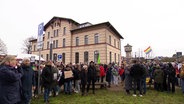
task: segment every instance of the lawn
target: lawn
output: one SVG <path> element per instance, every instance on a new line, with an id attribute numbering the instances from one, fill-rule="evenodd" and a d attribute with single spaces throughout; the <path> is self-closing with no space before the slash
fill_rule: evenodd
<path id="1" fill-rule="evenodd" d="M 81 94 L 75 94 L 77 93 L 70 95 L 65 95 L 62 93 L 58 95 L 60 96 L 54 97 L 50 97 L 50 104 L 184 104 L 184 96 L 181 92 L 181 90 L 182 89 L 178 88 L 176 89 L 176 93 L 159 92 L 152 90 L 148 90 L 146 95 L 145 95 L 142 97 L 136 96 L 138 97 L 134 97 L 131 95 L 126 95 L 126 94 L 123 90 L 119 91 L 115 91 L 104 89 L 97 89 L 95 95 L 92 94 L 92 92 L 91 90 L 87 96 L 81 96 Z M 43 100 L 43 96 L 42 96 L 38 99 L 33 99 L 31 104 L 44 104 Z"/>

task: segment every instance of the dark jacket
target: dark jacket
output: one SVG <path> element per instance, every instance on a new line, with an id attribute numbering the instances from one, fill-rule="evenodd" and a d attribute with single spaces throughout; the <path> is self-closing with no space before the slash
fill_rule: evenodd
<path id="1" fill-rule="evenodd" d="M 32 70 L 31 66 L 28 66 L 22 65 L 23 72 L 24 74 L 22 78 L 21 77 L 22 83 L 22 89 L 23 99 L 29 99 L 30 100 L 32 96 L 32 86 L 35 86 L 36 85 L 34 73 L 33 68 Z"/>
<path id="2" fill-rule="evenodd" d="M 14 104 L 21 101 L 21 78 L 23 74 L 22 69 L 20 68 L 16 69 L 11 67 L 2 65 L 0 68 L 0 104 Z"/>
<path id="3" fill-rule="evenodd" d="M 80 78 L 80 70 L 78 68 L 74 68 L 73 72 L 74 78 L 74 80 L 79 80 Z"/>
<path id="4" fill-rule="evenodd" d="M 51 88 L 52 87 L 53 77 L 53 67 L 48 65 L 47 65 L 43 68 L 42 75 L 42 83 L 45 88 Z"/>
<path id="5" fill-rule="evenodd" d="M 86 85 L 87 83 L 87 70 L 86 70 L 82 68 L 80 76 L 81 78 L 81 83 L 82 85 Z"/>
<path id="6" fill-rule="evenodd" d="M 97 72 L 95 67 L 90 66 L 89 65 L 87 74 L 88 78 L 88 81 L 92 80 L 96 81 Z"/>
<path id="7" fill-rule="evenodd" d="M 172 82 L 175 82 L 176 71 L 175 70 L 171 63 L 167 64 L 169 65 L 167 69 L 168 73 L 168 80 Z"/>
<path id="8" fill-rule="evenodd" d="M 144 71 L 143 67 L 139 64 L 136 64 L 132 66 L 131 69 L 130 74 L 134 80 L 139 80 L 143 77 L 144 73 Z"/>
<path id="9" fill-rule="evenodd" d="M 111 67 L 107 69 L 106 76 L 106 80 L 107 82 L 111 82 L 112 69 L 112 67 Z"/>
<path id="10" fill-rule="evenodd" d="M 164 79 L 164 73 L 162 69 L 157 68 L 154 72 L 154 81 L 157 83 L 162 84 Z"/>

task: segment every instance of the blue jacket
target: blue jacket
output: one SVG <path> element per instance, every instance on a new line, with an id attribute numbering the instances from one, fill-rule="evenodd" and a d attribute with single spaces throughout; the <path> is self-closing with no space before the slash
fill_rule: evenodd
<path id="1" fill-rule="evenodd" d="M 0 104 L 14 104 L 21 101 L 21 78 L 23 74 L 22 70 L 21 69 L 21 68 L 16 69 L 8 66 L 3 65 L 1 66 L 0 67 Z"/>
<path id="2" fill-rule="evenodd" d="M 35 78 L 33 68 L 32 70 L 31 66 L 28 66 L 22 65 L 23 72 L 24 74 L 22 78 L 22 88 L 23 100 L 30 100 L 32 96 L 32 86 L 35 86 Z"/>

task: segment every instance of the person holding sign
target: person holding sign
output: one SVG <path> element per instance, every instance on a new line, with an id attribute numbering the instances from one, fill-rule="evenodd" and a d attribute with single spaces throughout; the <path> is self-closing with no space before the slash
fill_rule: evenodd
<path id="1" fill-rule="evenodd" d="M 66 65 L 66 68 L 64 72 L 64 79 L 65 77 L 64 82 L 64 88 L 65 94 L 71 94 L 72 90 L 72 81 L 73 73 L 71 67 L 68 65 Z"/>

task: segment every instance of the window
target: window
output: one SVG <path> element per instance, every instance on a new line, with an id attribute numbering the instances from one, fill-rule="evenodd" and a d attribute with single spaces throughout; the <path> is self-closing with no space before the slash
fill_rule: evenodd
<path id="1" fill-rule="evenodd" d="M 53 42 L 53 48 L 55 48 L 55 39 Z"/>
<path id="2" fill-rule="evenodd" d="M 49 54 L 46 54 L 46 59 L 48 62 L 49 58 Z"/>
<path id="3" fill-rule="evenodd" d="M 117 45 L 118 49 L 120 49 L 120 47 L 119 42 L 117 42 L 118 47 Z"/>
<path id="4" fill-rule="evenodd" d="M 58 48 L 58 40 L 56 40 L 56 48 Z"/>
<path id="5" fill-rule="evenodd" d="M 98 42 L 98 33 L 96 33 L 94 37 L 96 39 L 94 40 L 96 45 Z"/>
<path id="6" fill-rule="evenodd" d="M 57 26 L 55 22 L 55 28 Z"/>
<path id="7" fill-rule="evenodd" d="M 47 42 L 47 49 L 49 49 L 49 42 Z"/>
<path id="8" fill-rule="evenodd" d="M 85 45 L 89 44 L 88 43 L 88 35 L 85 35 L 85 40 L 84 38 L 85 42 Z"/>
<path id="9" fill-rule="evenodd" d="M 114 38 L 114 47 L 116 47 L 116 40 Z"/>
<path id="10" fill-rule="evenodd" d="M 63 35 L 67 34 L 66 33 L 66 27 L 64 27 L 63 30 Z"/>
<path id="11" fill-rule="evenodd" d="M 118 65 L 120 62 L 120 54 L 118 54 Z"/>
<path id="12" fill-rule="evenodd" d="M 35 44 L 33 49 L 34 49 L 35 52 L 36 50 L 36 46 Z"/>
<path id="13" fill-rule="evenodd" d="M 79 37 L 76 37 L 76 46 L 80 45 L 79 44 Z"/>
<path id="14" fill-rule="evenodd" d="M 62 54 L 62 63 L 65 64 L 65 55 L 67 54 L 63 53 Z"/>
<path id="15" fill-rule="evenodd" d="M 109 44 L 111 44 L 111 36 L 109 36 Z"/>
<path id="16" fill-rule="evenodd" d="M 56 32 L 56 36 L 59 36 L 59 29 L 57 29 Z"/>
<path id="17" fill-rule="evenodd" d="M 116 53 L 114 53 L 114 58 L 116 64 Z"/>
<path id="18" fill-rule="evenodd" d="M 109 53 L 110 59 L 110 63 L 112 63 L 112 52 Z"/>
<path id="19" fill-rule="evenodd" d="M 84 53 L 84 63 L 88 64 L 88 52 L 86 50 Z"/>
<path id="20" fill-rule="evenodd" d="M 50 32 L 48 32 L 48 39 L 50 39 Z"/>
<path id="21" fill-rule="evenodd" d="M 56 37 L 56 30 L 54 30 L 54 37 Z"/>
<path id="22" fill-rule="evenodd" d="M 94 52 L 94 62 L 97 63 L 98 63 L 98 59 L 99 51 L 97 50 L 95 51 Z"/>
<path id="23" fill-rule="evenodd" d="M 65 37 L 63 40 L 63 47 L 65 47 Z"/>
<path id="24" fill-rule="evenodd" d="M 76 64 L 79 63 L 79 52 L 76 52 L 75 55 L 75 62 Z"/>

